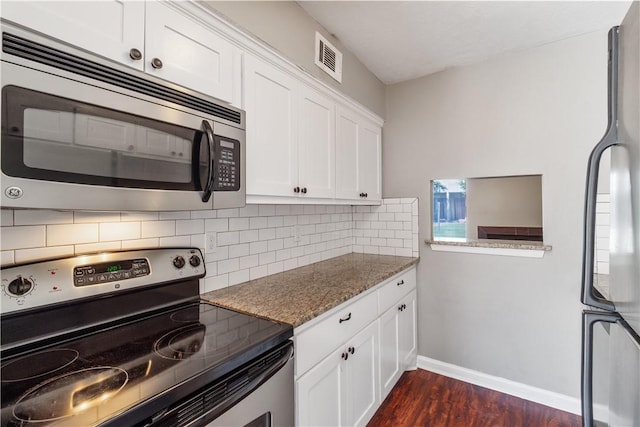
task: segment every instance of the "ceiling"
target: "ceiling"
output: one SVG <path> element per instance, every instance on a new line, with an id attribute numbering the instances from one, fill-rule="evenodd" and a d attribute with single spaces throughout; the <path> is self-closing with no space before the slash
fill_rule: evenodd
<path id="1" fill-rule="evenodd" d="M 334 36 L 385 84 L 391 84 L 427 75 L 452 67 L 475 63 L 499 54 L 521 50 L 593 31 L 605 29 L 620 23 L 630 5 L 630 1 L 298 1 L 301 7 Z"/>

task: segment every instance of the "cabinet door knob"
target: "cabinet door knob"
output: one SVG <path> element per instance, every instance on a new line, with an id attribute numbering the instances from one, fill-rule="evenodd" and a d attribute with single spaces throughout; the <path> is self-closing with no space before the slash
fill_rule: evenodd
<path id="1" fill-rule="evenodd" d="M 132 60 L 136 61 L 142 59 L 142 53 L 139 49 L 135 48 L 131 48 L 129 52 L 129 55 Z"/>
<path id="2" fill-rule="evenodd" d="M 404 280 L 400 280 L 402 281 L 397 282 L 397 286 L 400 286 L 404 284 Z"/>
<path id="3" fill-rule="evenodd" d="M 343 352 L 341 356 L 342 359 L 347 360 L 348 358 L 348 354 L 347 352 Z"/>
<path id="4" fill-rule="evenodd" d="M 401 304 L 398 308 L 399 311 L 403 311 L 403 307 Z"/>
<path id="5" fill-rule="evenodd" d="M 305 194 L 307 193 L 307 188 L 305 187 L 304 186 L 301 190 L 302 193 Z"/>
<path id="6" fill-rule="evenodd" d="M 296 188 L 295 186 L 293 190 L 294 192 L 295 193 L 299 193 L 300 191 L 300 187 L 296 186 Z"/>
<path id="7" fill-rule="evenodd" d="M 349 312 L 347 316 L 343 318 L 340 318 L 339 321 L 340 324 L 347 321 L 351 319 L 351 312 Z"/>
<path id="8" fill-rule="evenodd" d="M 160 69 L 164 66 L 163 65 L 162 61 L 158 58 L 154 58 L 151 60 L 151 64 L 154 69 Z"/>
<path id="9" fill-rule="evenodd" d="M 364 193 L 364 197 L 367 198 L 368 197 L 368 193 Z"/>
<path id="10" fill-rule="evenodd" d="M 348 350 L 349 353 L 353 355 L 355 351 L 355 348 L 353 347 L 349 347 Z"/>

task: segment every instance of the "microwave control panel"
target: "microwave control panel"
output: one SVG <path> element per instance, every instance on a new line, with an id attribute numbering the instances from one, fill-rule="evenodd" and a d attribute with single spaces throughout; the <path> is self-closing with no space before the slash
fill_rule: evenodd
<path id="1" fill-rule="evenodd" d="M 215 145 L 215 159 L 214 170 L 215 176 L 214 187 L 214 191 L 238 191 L 240 188 L 240 161 L 241 157 L 240 146 L 240 142 L 236 140 L 223 137 L 217 135 L 214 137 Z"/>

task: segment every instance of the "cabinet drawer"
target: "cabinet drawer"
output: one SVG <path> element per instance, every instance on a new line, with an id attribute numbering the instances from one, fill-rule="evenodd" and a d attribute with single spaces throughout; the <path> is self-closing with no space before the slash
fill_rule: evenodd
<path id="1" fill-rule="evenodd" d="M 392 279 L 384 285 L 378 290 L 378 305 L 379 313 L 383 313 L 396 303 L 397 301 L 416 287 L 416 272 L 415 268 L 411 268 L 400 275 Z"/>
<path id="2" fill-rule="evenodd" d="M 352 303 L 331 314 L 326 318 L 295 337 L 296 349 L 296 376 L 300 376 L 325 357 L 333 350 L 342 345 L 360 330 L 375 320 L 377 316 L 377 293 L 373 292 L 365 296 L 359 298 Z"/>

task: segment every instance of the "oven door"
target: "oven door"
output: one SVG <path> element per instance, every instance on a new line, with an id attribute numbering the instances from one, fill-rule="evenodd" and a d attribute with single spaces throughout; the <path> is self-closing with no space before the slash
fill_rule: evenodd
<path id="1" fill-rule="evenodd" d="M 2 207 L 107 210 L 180 210 L 211 209 L 214 180 L 215 131 L 234 128 L 224 125 L 218 126 L 206 118 L 103 88 L 3 61 L 1 165 L 2 173 Z"/>

